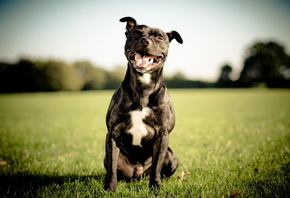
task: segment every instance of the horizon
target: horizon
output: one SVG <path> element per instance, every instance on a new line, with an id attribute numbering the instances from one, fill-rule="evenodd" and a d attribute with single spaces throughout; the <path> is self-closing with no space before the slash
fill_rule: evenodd
<path id="1" fill-rule="evenodd" d="M 257 41 L 266 42 L 273 41 L 284 46 L 286 53 L 289 54 L 290 42 L 289 36 L 290 32 L 290 2 L 284 1 L 239 1 L 231 2 L 224 0 L 217 2 L 209 0 L 203 2 L 186 0 L 166 2 L 162 0 L 158 2 L 149 1 L 145 3 L 133 1 L 120 2 L 115 0 L 99 1 L 73 1 L 67 2 L 63 0 L 59 1 L 32 1 L 0 1 L 0 61 L 17 61 L 22 57 L 48 59 L 52 58 L 69 62 L 84 60 L 90 61 L 95 65 L 109 70 L 119 65 L 126 66 L 127 62 L 123 50 L 125 42 L 125 24 L 118 21 L 125 16 L 130 16 L 136 19 L 139 24 L 145 24 L 152 27 L 158 27 L 165 31 L 177 30 L 185 42 L 182 45 L 172 41 L 164 71 L 168 76 L 177 72 L 182 72 L 190 79 L 209 81 L 215 81 L 219 76 L 220 68 L 228 63 L 233 69 L 233 76 L 238 75 L 243 67 L 243 62 L 246 57 L 246 50 Z"/>

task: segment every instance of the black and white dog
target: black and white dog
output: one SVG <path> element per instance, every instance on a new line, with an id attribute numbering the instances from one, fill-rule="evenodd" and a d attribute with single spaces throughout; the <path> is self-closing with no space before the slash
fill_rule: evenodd
<path id="1" fill-rule="evenodd" d="M 106 139 L 106 154 L 104 164 L 107 171 L 105 185 L 106 190 L 116 190 L 117 179 L 124 178 L 128 180 L 140 177 L 143 173 L 150 174 L 150 182 L 149 186 L 153 189 L 161 187 L 161 176 L 169 177 L 175 172 L 179 164 L 178 159 L 171 149 L 168 147 L 169 141 L 169 134 L 175 126 L 175 116 L 172 103 L 163 79 L 163 68 L 168 52 L 170 42 L 174 39 L 179 43 L 184 43 L 178 32 L 174 31 L 166 33 L 157 28 L 152 28 L 145 25 L 137 25 L 136 20 L 130 17 L 125 17 L 119 20 L 127 23 L 126 28 L 126 35 L 125 54 L 128 61 L 127 71 L 124 79 L 120 86 L 114 94 L 108 109 L 106 120 L 108 131 Z"/>

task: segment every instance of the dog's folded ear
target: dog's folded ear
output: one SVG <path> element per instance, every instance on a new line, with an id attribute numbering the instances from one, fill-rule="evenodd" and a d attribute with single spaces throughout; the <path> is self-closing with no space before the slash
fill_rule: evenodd
<path id="1" fill-rule="evenodd" d="M 183 41 L 180 35 L 177 31 L 171 31 L 166 33 L 169 39 L 169 43 L 170 42 L 174 39 L 176 39 L 177 42 L 181 44 L 183 43 Z"/>
<path id="2" fill-rule="evenodd" d="M 137 26 L 137 23 L 135 19 L 131 17 L 124 17 L 122 18 L 118 21 L 123 22 L 127 22 L 126 26 L 126 30 L 127 30 L 125 33 L 127 36 L 128 32 L 129 32 Z"/>

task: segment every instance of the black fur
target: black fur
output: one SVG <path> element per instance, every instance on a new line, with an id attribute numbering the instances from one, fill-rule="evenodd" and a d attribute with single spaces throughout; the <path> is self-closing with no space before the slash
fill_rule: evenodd
<path id="1" fill-rule="evenodd" d="M 159 29 L 137 24 L 136 20 L 130 17 L 125 17 L 119 20 L 127 23 L 126 28 L 126 34 L 127 38 L 125 46 L 125 54 L 128 60 L 128 68 L 124 80 L 113 96 L 107 113 L 106 122 L 108 130 L 106 141 L 106 154 L 104 164 L 107 171 L 105 186 L 105 190 L 116 190 L 117 179 L 124 178 L 128 180 L 139 177 L 144 173 L 150 175 L 150 182 L 149 186 L 153 189 L 161 187 L 161 176 L 169 177 L 174 173 L 178 166 L 178 159 L 171 149 L 168 147 L 169 141 L 168 137 L 175 124 L 175 116 L 173 106 L 163 79 L 163 68 L 168 52 L 169 44 L 171 40 L 176 39 L 179 43 L 183 42 L 179 34 L 175 31 L 166 33 Z M 145 67 L 138 66 L 137 62 L 138 56 L 143 58 L 141 62 L 147 65 Z M 149 60 L 153 62 L 148 63 Z"/>

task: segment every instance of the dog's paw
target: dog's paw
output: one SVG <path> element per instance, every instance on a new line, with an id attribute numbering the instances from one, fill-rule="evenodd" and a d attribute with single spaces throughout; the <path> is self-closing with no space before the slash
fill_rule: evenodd
<path id="1" fill-rule="evenodd" d="M 109 191 L 116 191 L 116 187 L 109 187 L 105 186 L 104 189 L 104 190 Z"/>
<path id="2" fill-rule="evenodd" d="M 104 190 L 109 191 L 116 191 L 116 184 L 108 183 L 110 184 L 106 184 L 104 187 Z"/>
<path id="3" fill-rule="evenodd" d="M 150 183 L 149 186 L 150 190 L 153 191 L 159 190 L 163 187 L 162 186 L 161 182 L 153 182 L 155 183 Z"/>

